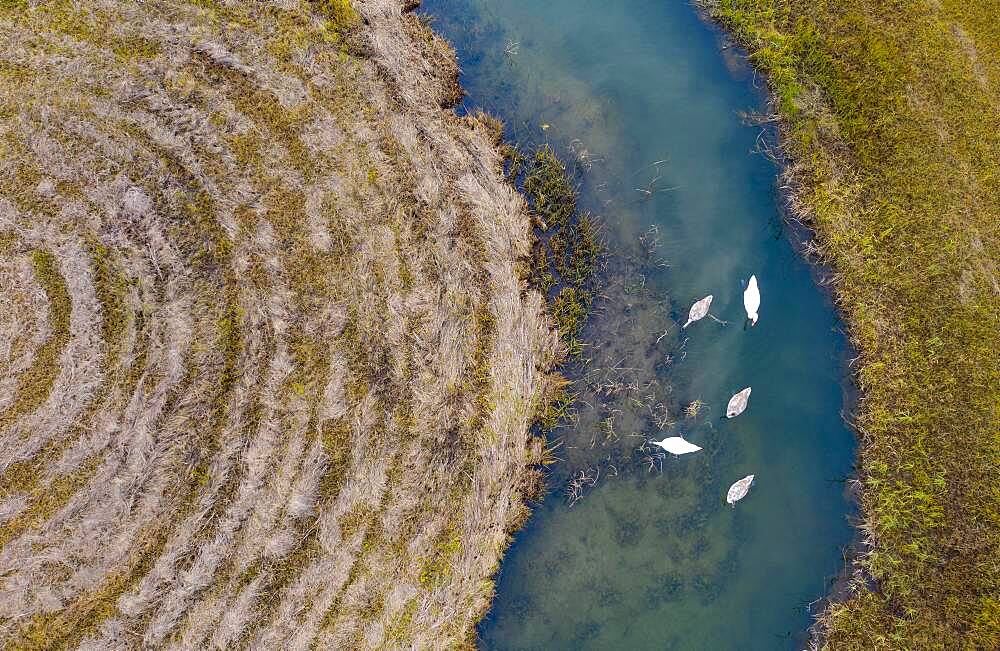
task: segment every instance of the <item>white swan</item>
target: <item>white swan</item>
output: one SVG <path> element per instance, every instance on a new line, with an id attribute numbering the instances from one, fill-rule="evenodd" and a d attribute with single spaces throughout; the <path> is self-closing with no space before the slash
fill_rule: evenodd
<path id="1" fill-rule="evenodd" d="M 733 505 L 747 495 L 754 480 L 754 475 L 751 474 L 743 478 L 732 484 L 727 493 L 726 500 L 728 504 Z"/>
<path id="2" fill-rule="evenodd" d="M 744 293 L 744 304 L 748 319 L 751 319 L 752 325 L 756 325 L 758 318 L 758 312 L 761 300 L 757 280 L 755 275 L 751 275 Z"/>
<path id="3" fill-rule="evenodd" d="M 705 317 L 708 313 L 713 299 L 713 295 L 709 295 L 694 303 L 690 309 L 687 322 L 682 327 L 682 329 L 687 327 L 692 323 Z"/>
<path id="4" fill-rule="evenodd" d="M 676 455 L 680 455 L 700 451 L 702 448 L 685 440 L 683 437 L 678 436 L 665 438 L 663 441 L 651 441 L 652 444 L 659 446 L 668 452 Z"/>
<path id="5" fill-rule="evenodd" d="M 746 388 L 732 396 L 728 403 L 726 413 L 726 418 L 733 418 L 744 412 L 747 407 L 749 398 L 751 393 L 751 387 L 746 387 Z"/>

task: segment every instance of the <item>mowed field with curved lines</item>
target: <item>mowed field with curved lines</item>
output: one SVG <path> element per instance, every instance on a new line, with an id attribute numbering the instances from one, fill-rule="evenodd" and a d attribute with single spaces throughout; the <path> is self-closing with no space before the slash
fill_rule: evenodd
<path id="1" fill-rule="evenodd" d="M 531 227 L 523 200 L 503 181 L 496 124 L 485 118 L 459 118 L 449 109 L 458 96 L 454 54 L 396 0 L 152 1 L 0 1 L 0 379 L 0 646 L 7 649 L 250 648 L 268 649 L 434 647 L 467 646 L 493 592 L 491 576 L 535 486 L 544 445 L 528 433 L 558 347 L 536 292 L 525 290 L 519 260 L 530 251 Z"/>

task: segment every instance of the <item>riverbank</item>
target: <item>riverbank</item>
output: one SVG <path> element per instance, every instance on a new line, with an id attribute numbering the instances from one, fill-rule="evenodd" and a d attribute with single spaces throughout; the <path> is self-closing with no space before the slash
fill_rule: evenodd
<path id="1" fill-rule="evenodd" d="M 533 239 L 526 203 L 505 180 L 497 124 L 486 117 L 456 117 L 457 69 L 452 49 L 395 0 L 328 0 L 271 2 L 17 2 L 0 5 L 0 255 L 3 293 L 0 419 L 0 644 L 9 649 L 120 648 L 303 648 L 468 647 L 493 595 L 492 579 L 510 535 L 527 515 L 525 499 L 537 490 L 545 442 L 529 434 L 560 346 L 543 311 L 543 297 L 524 283 Z"/>
<path id="2" fill-rule="evenodd" d="M 849 598 L 831 605 L 821 617 L 822 638 L 830 649 L 911 648 L 996 648 L 1000 641 L 1000 494 L 995 487 L 1000 474 L 1000 159 L 1000 53 L 996 9 L 989 2 L 925 2 L 870 6 L 859 0 L 832 4 L 790 0 L 717 0 L 708 10 L 749 49 L 753 63 L 766 73 L 774 96 L 774 119 L 782 119 L 781 151 L 772 152 L 789 163 L 784 180 L 795 215 L 816 230 L 816 252 L 833 267 L 835 294 L 860 355 L 854 366 L 862 397 L 854 423 L 860 437 L 861 529 L 867 548 L 857 563 Z"/>

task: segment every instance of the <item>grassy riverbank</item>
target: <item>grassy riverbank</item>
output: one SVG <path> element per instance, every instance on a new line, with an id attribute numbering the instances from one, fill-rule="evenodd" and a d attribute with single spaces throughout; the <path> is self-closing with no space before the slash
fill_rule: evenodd
<path id="1" fill-rule="evenodd" d="M 526 201 L 507 183 L 496 121 L 456 115 L 457 69 L 453 52 L 397 0 L 28 2 L 0 1 L 0 357 L 0 645 L 6 649 L 135 648 L 467 648 L 493 595 L 492 577 L 538 483 L 545 442 L 528 430 L 550 400 L 546 373 L 562 348 L 544 312 L 544 297 L 525 282 L 534 239 Z"/>
<path id="2" fill-rule="evenodd" d="M 861 356 L 854 365 L 863 398 L 855 422 L 860 436 L 861 529 L 868 546 L 847 599 L 830 607 L 821 618 L 830 649 L 998 648 L 1000 642 L 1000 328 L 1000 34 L 996 4 L 983 0 L 873 3 L 857 0 L 823 4 L 804 0 L 717 0 L 708 8 L 749 50 L 755 64 L 768 74 L 783 127 L 781 153 L 791 162 L 785 179 L 794 213 L 816 229 L 818 253 L 835 269 L 835 292 Z"/>

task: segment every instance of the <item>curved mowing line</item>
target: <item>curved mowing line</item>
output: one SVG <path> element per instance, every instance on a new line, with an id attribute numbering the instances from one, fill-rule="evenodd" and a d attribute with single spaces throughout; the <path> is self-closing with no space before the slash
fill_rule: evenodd
<path id="1" fill-rule="evenodd" d="M 97 590 L 78 596 L 72 605 L 57 614 L 37 614 L 18 631 L 12 650 L 72 648 L 87 635 L 96 631 L 102 622 L 115 614 L 119 597 L 134 586 L 150 571 L 169 540 L 171 525 L 164 522 L 136 540 L 143 541 L 142 550 L 135 552 L 129 569 L 109 575 Z M 170 515 L 169 522 L 176 522 L 191 508 L 199 486 L 198 478 L 206 473 L 208 465 L 218 447 L 217 435 L 226 414 L 226 399 L 235 381 L 236 358 L 242 349 L 241 330 L 233 317 L 235 311 L 230 301 L 226 301 L 222 317 L 217 323 L 218 343 L 224 354 L 224 370 L 216 387 L 214 405 L 210 411 L 214 424 L 198 439 L 207 443 L 210 452 L 179 491 L 180 508 Z M 47 251 L 37 251 L 33 256 L 36 274 L 50 301 L 50 314 L 54 314 L 51 337 L 42 346 L 35 361 L 50 360 L 55 367 L 44 394 L 33 406 L 42 404 L 59 372 L 57 352 L 44 357 L 40 352 L 63 332 L 59 353 L 69 340 L 70 302 L 68 288 L 58 271 L 55 257 Z M 98 464 L 98 459 L 93 459 L 77 471 L 56 481 L 34 506 L 5 527 L 0 537 L 0 547 L 32 525 L 41 524 L 67 502 L 92 474 Z M 207 226 L 209 239 L 225 238 L 214 219 L 214 205 L 210 200 L 190 209 L 197 212 L 193 220 L 204 229 L 208 221 L 215 226 Z M 214 249 L 228 252 L 229 247 L 216 241 Z M 185 174 L 184 178 L 193 179 L 193 175 Z"/>
<path id="2" fill-rule="evenodd" d="M 72 306 L 68 287 L 59 269 L 58 262 L 51 252 L 41 249 L 32 252 L 32 264 L 36 278 L 46 294 L 49 304 L 49 319 L 51 334 L 39 347 L 30 368 L 22 374 L 15 392 L 15 398 L 0 416 L 0 428 L 8 427 L 19 417 L 36 409 L 47 399 L 60 372 L 59 358 L 70 340 L 70 319 Z"/>
<path id="3" fill-rule="evenodd" d="M 85 485 L 100 464 L 100 459 L 92 457 L 86 460 L 82 466 L 67 475 L 55 477 L 41 492 L 37 488 L 46 468 L 53 463 L 77 440 L 86 427 L 94 427 L 93 418 L 113 387 L 114 379 L 108 376 L 70 434 L 58 441 L 50 441 L 34 457 L 9 465 L 0 477 L 0 494 L 23 493 L 31 494 L 31 505 L 17 516 L 6 523 L 0 533 L 0 549 L 28 529 L 41 525 L 67 503 L 77 490 Z M 104 321 L 103 340 L 106 349 L 105 368 L 110 369 L 116 358 L 116 353 L 128 328 L 128 320 L 131 316 L 124 303 L 124 287 L 129 280 L 112 267 L 111 252 L 91 237 L 88 242 L 95 274 L 95 283 Z M 46 252 L 33 259 L 37 274 L 37 264 L 43 265 L 49 277 L 57 284 L 63 277 L 51 274 L 54 257 Z M 133 370 L 130 374 L 131 381 L 126 381 L 124 395 L 132 395 L 139 375 Z M 139 354 L 132 364 L 141 371 L 144 366 L 145 350 L 142 346 Z M 140 328 L 138 342 L 148 338 L 148 329 Z"/>
<path id="4" fill-rule="evenodd" d="M 131 316 L 124 302 L 124 288 L 130 281 L 115 269 L 110 261 L 111 252 L 93 239 L 89 244 L 93 265 L 98 300 L 101 304 L 104 327 L 102 339 L 106 349 L 105 368 L 111 370 L 117 357 L 118 350 L 129 326 L 128 320 Z M 19 492 L 31 492 L 36 486 L 46 467 L 57 459 L 77 438 L 71 435 L 57 442 L 51 440 L 34 457 L 9 465 L 0 476 L 0 494 Z M 75 426 L 77 434 L 90 423 L 100 403 L 106 398 L 114 383 L 112 377 L 106 377 L 87 410 L 80 418 L 80 424 Z M 0 534 L 0 548 L 13 537 L 9 525 Z M 124 393 L 131 396 L 134 385 L 126 385 L 132 387 Z M 140 369 L 144 354 L 138 358 Z"/>

